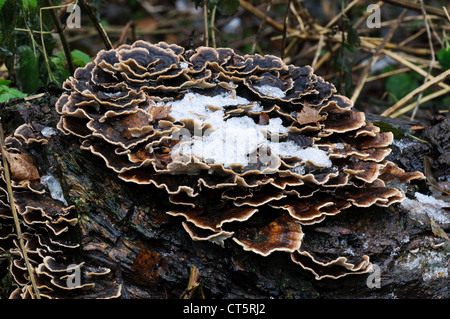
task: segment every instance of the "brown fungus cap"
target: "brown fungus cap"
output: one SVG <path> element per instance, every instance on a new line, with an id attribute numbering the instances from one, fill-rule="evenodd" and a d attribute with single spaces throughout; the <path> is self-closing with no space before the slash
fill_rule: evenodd
<path id="1" fill-rule="evenodd" d="M 362 261 L 356 264 L 349 262 L 346 257 L 339 257 L 334 260 L 328 261 L 321 261 L 315 258 L 311 253 L 300 250 L 291 253 L 291 259 L 304 268 L 312 272 L 317 280 L 320 280 L 324 278 L 328 278 L 337 279 L 341 277 L 353 274 L 360 274 L 367 273 L 372 271 L 372 267 L 368 256 L 362 256 Z"/>
<path id="2" fill-rule="evenodd" d="M 403 182 L 424 178 L 420 173 L 407 173 L 386 160 L 394 136 L 365 121 L 364 113 L 353 110 L 351 100 L 337 93 L 334 86 L 315 74 L 310 66 L 287 65 L 278 57 L 267 55 L 239 55 L 229 48 L 200 47 L 194 50 L 187 50 L 177 45 L 162 42 L 154 44 L 139 41 L 109 51 L 101 50 L 94 61 L 79 69 L 64 84 L 65 90 L 55 107 L 61 116 L 58 127 L 63 133 L 78 136 L 82 148 L 98 156 L 123 180 L 144 185 L 152 185 L 165 191 L 171 207 L 167 213 L 182 219 L 184 228 L 193 240 L 208 240 L 223 245 L 224 240 L 231 238 L 244 249 L 266 256 L 275 251 L 291 252 L 295 262 L 314 272 L 319 279 L 324 277 L 337 278 L 343 274 L 365 272 L 370 264 L 367 260 L 355 266 L 347 264 L 345 258 L 330 262 L 318 262 L 306 252 L 300 251 L 303 235 L 301 225 L 315 224 L 352 206 L 367 207 L 372 205 L 387 206 L 404 199 L 404 193 L 385 181 L 393 179 Z"/>
<path id="3" fill-rule="evenodd" d="M 82 297 L 95 287 L 95 283 L 83 273 L 84 262 L 77 261 L 74 252 L 78 244 L 69 240 L 67 235 L 77 223 L 78 219 L 74 211 L 74 206 L 68 206 L 59 200 L 53 199 L 47 186 L 41 183 L 40 175 L 38 169 L 40 165 L 30 152 L 30 146 L 36 143 L 45 144 L 48 140 L 30 126 L 24 124 L 15 131 L 14 136 L 5 138 L 5 156 L 11 172 L 11 180 L 14 202 L 10 200 L 6 185 L 4 163 L 0 161 L 0 244 L 2 252 L 7 251 L 12 256 L 9 270 L 17 287 L 9 297 L 14 298 L 30 299 L 36 297 L 25 262 L 25 253 L 33 270 L 33 275 L 41 298 L 59 298 Z M 10 205 L 14 205 L 20 219 L 25 252 L 22 251 L 15 229 Z M 80 271 L 81 279 L 79 283 L 70 280 L 70 276 L 76 269 Z M 103 297 L 116 297 L 121 294 L 119 290 L 106 290 Z"/>

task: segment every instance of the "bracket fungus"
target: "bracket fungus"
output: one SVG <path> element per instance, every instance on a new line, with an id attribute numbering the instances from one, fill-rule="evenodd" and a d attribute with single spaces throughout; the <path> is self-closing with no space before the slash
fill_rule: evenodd
<path id="1" fill-rule="evenodd" d="M 74 240 L 68 233 L 79 222 L 74 210 L 74 206 L 69 206 L 51 196 L 49 189 L 45 186 L 31 151 L 32 144 L 44 144 L 48 141 L 38 132 L 34 132 L 26 123 L 17 128 L 13 136 L 6 137 L 4 151 L 10 174 L 10 181 L 6 180 L 5 163 L 0 162 L 0 238 L 1 250 L 11 255 L 10 272 L 17 287 L 11 294 L 9 298 L 63 298 L 78 297 L 89 294 L 89 288 L 96 286 L 89 277 L 91 273 L 98 273 L 98 269 L 91 269 L 82 273 L 80 268 L 83 263 L 77 260 L 75 251 L 79 245 Z M 103 297 L 117 297 L 120 292 L 119 286 L 104 287 Z M 21 233 L 15 227 L 12 205 L 14 206 L 20 221 Z M 7 183 L 11 183 L 12 193 L 12 199 L 7 189 Z M 31 267 L 27 268 L 27 259 Z M 22 239 L 24 245 L 19 244 Z"/>
<path id="2" fill-rule="evenodd" d="M 321 222 L 328 216 L 335 215 L 350 207 L 387 206 L 405 199 L 403 191 L 392 186 L 395 179 L 404 182 L 424 178 L 420 172 L 405 172 L 385 159 L 394 136 L 365 121 L 364 113 L 353 110 L 351 100 L 337 93 L 334 86 L 315 74 L 310 66 L 286 65 L 280 58 L 269 55 L 239 55 L 231 49 L 202 47 L 189 51 L 175 44 L 138 42 L 107 51 L 100 51 L 94 61 L 79 69 L 63 85 L 65 91 L 56 104 L 56 110 L 61 115 L 58 127 L 64 134 L 78 136 L 82 148 L 100 157 L 123 181 L 153 186 L 165 190 L 172 208 L 166 213 L 182 218 L 184 228 L 194 240 L 208 240 L 221 245 L 230 237 L 245 250 L 266 256 L 275 251 L 289 252 L 294 262 L 313 272 L 318 279 L 326 277 L 336 278 L 350 274 L 369 272 L 372 266 L 365 255 L 357 266 L 350 263 L 343 257 L 333 261 L 324 261 L 314 257 L 314 252 L 304 252 L 302 226 Z"/>

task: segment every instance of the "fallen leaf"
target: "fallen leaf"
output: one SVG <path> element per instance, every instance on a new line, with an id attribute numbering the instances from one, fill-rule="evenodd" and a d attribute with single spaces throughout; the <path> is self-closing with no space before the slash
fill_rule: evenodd
<path id="1" fill-rule="evenodd" d="M 327 117 L 319 114 L 320 112 L 321 111 L 309 106 L 309 104 L 305 102 L 301 111 L 297 112 L 297 116 L 296 120 L 300 125 L 315 123 L 318 125 L 318 122 L 325 119 Z"/>
<path id="2" fill-rule="evenodd" d="M 5 156 L 8 162 L 11 176 L 11 179 L 16 180 L 27 180 L 32 181 L 40 178 L 39 173 L 36 167 L 33 162 L 34 162 L 32 156 L 26 153 L 12 153 L 5 150 Z"/>
<path id="3" fill-rule="evenodd" d="M 413 125 L 415 126 L 411 126 L 411 130 L 413 131 L 424 130 L 425 128 L 425 127 L 417 125 Z"/>
<path id="4" fill-rule="evenodd" d="M 155 106 L 150 109 L 150 113 L 152 117 L 153 121 L 162 119 L 167 118 L 171 111 L 171 107 L 169 106 Z"/>
<path id="5" fill-rule="evenodd" d="M 432 232 L 437 236 L 441 238 L 443 238 L 450 241 L 450 239 L 446 232 L 435 222 L 431 219 L 429 219 L 430 221 Z"/>
<path id="6" fill-rule="evenodd" d="M 430 158 L 428 156 L 424 156 L 424 161 L 423 165 L 424 169 L 424 174 L 428 183 L 433 187 L 442 192 L 448 195 L 450 194 L 450 192 L 440 187 L 439 183 L 436 180 L 433 175 L 432 170 L 432 166 Z"/>

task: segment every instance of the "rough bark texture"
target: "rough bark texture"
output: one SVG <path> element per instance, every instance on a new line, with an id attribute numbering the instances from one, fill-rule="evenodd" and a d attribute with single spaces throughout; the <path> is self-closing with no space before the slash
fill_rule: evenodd
<path id="1" fill-rule="evenodd" d="M 36 157 L 40 173 L 52 172 L 60 180 L 67 202 L 76 206 L 79 222 L 71 231 L 71 236 L 80 246 L 73 257 L 87 265 L 111 268 L 110 274 L 96 278 L 96 286 L 83 297 L 95 297 L 102 286 L 121 285 L 121 298 L 178 298 L 185 294 L 193 265 L 199 270 L 198 286 L 191 298 L 436 298 L 448 298 L 448 270 L 449 242 L 433 234 L 430 221 L 397 205 L 387 208 L 349 209 L 318 224 L 302 227 L 306 235 L 304 245 L 316 253 L 330 256 L 355 255 L 368 255 L 375 266 L 373 274 L 347 276 L 337 280 L 325 279 L 317 281 L 311 273 L 292 262 L 289 254 L 276 252 L 266 257 L 244 251 L 232 241 L 226 241 L 224 248 L 210 242 L 194 242 L 182 228 L 181 219 L 165 214 L 166 196 L 155 187 L 137 185 L 119 180 L 100 158 L 79 149 L 78 139 L 58 133 L 45 145 L 37 145 L 32 154 Z M 440 127 L 427 126 L 421 135 L 428 143 L 411 140 L 411 144 L 401 151 L 395 147 L 389 159 L 409 170 L 423 170 L 423 156 L 428 155 L 432 160 L 432 170 L 442 176 L 449 174 L 448 158 L 450 154 L 448 148 L 449 120 L 449 116 L 431 123 Z M 29 102 L 11 102 L 2 109 L 1 116 L 7 134 L 11 134 L 16 127 L 25 121 L 40 131 L 44 126 L 56 128 L 58 117 L 53 107 L 57 97 L 50 92 L 40 99 Z M 409 185 L 407 192 L 418 191 L 429 195 L 429 185 L 422 181 Z M 1 276 L 5 276 L 5 260 L 1 266 Z M 438 226 L 447 231 L 450 225 L 445 223 Z M 5 291 L 13 288 L 2 285 Z M 399 126 L 408 128 L 408 124 L 403 123 Z"/>

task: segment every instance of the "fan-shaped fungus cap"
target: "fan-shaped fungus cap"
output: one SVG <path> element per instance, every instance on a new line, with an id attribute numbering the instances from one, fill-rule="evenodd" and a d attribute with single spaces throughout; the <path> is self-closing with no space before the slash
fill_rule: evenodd
<path id="1" fill-rule="evenodd" d="M 383 133 L 374 125 L 365 121 L 364 113 L 353 110 L 351 100 L 336 93 L 335 87 L 313 73 L 312 67 L 287 65 L 279 57 L 255 55 L 240 56 L 231 49 L 202 47 L 187 51 L 176 45 L 139 41 L 108 51 L 100 51 L 94 61 L 79 69 L 63 84 L 66 90 L 55 107 L 61 117 L 57 128 L 81 139 L 81 148 L 102 158 L 123 180 L 139 184 L 150 184 L 165 190 L 172 207 L 167 213 L 184 218 L 183 226 L 194 240 L 208 240 L 221 244 L 229 237 L 245 249 L 265 256 L 277 250 L 290 252 L 302 259 L 309 258 L 299 251 L 303 236 L 301 226 L 317 223 L 352 206 L 366 207 L 372 205 L 386 206 L 404 199 L 403 192 L 382 182 L 385 177 L 405 181 L 424 177 L 419 173 L 407 174 L 385 160 L 390 151 L 389 146 L 393 139 L 392 133 Z M 354 274 L 367 266 L 352 268 L 342 259 L 330 264 L 320 264 L 324 272 L 329 268 L 333 274 L 338 264 Z"/>
<path id="2" fill-rule="evenodd" d="M 9 268 L 17 287 L 11 294 L 9 298 L 36 298 L 25 262 L 25 253 L 32 267 L 34 280 L 42 298 L 57 298 L 75 296 L 79 297 L 96 284 L 81 274 L 80 283 L 69 284 L 68 276 L 76 270 L 80 270 L 84 264 L 71 259 L 72 251 L 77 248 L 78 244 L 68 241 L 64 235 L 77 223 L 78 219 L 73 212 L 74 206 L 67 206 L 59 200 L 53 199 L 47 187 L 41 183 L 40 176 L 35 159 L 30 153 L 30 144 L 37 143 L 46 143 L 47 139 L 27 125 L 22 125 L 15 132 L 14 137 L 6 137 L 4 153 L 10 172 L 13 199 L 12 201 L 6 187 L 4 163 L 0 162 L 0 240 L 3 250 L 8 249 L 13 258 Z M 22 236 L 26 251 L 22 250 L 13 227 L 14 223 L 10 205 L 14 205 L 21 220 Z M 111 296 L 118 296 L 116 291 L 110 290 Z M 108 298 L 108 292 L 103 295 Z"/>
<path id="3" fill-rule="evenodd" d="M 261 255 L 266 256 L 275 251 L 282 251 L 293 252 L 300 248 L 303 235 L 300 224 L 285 213 L 266 224 L 258 225 L 255 227 L 244 227 L 237 232 L 233 238 L 233 240 L 245 249 L 243 250 L 252 251 Z"/>
<path id="4" fill-rule="evenodd" d="M 348 262 L 347 257 L 339 257 L 335 260 L 324 262 L 318 260 L 311 255 L 311 253 L 298 250 L 291 254 L 292 260 L 304 268 L 312 272 L 317 280 L 328 278 L 336 279 L 351 274 L 360 274 L 367 273 L 372 271 L 372 267 L 368 256 L 362 256 L 362 261 L 355 265 L 355 264 Z"/>

